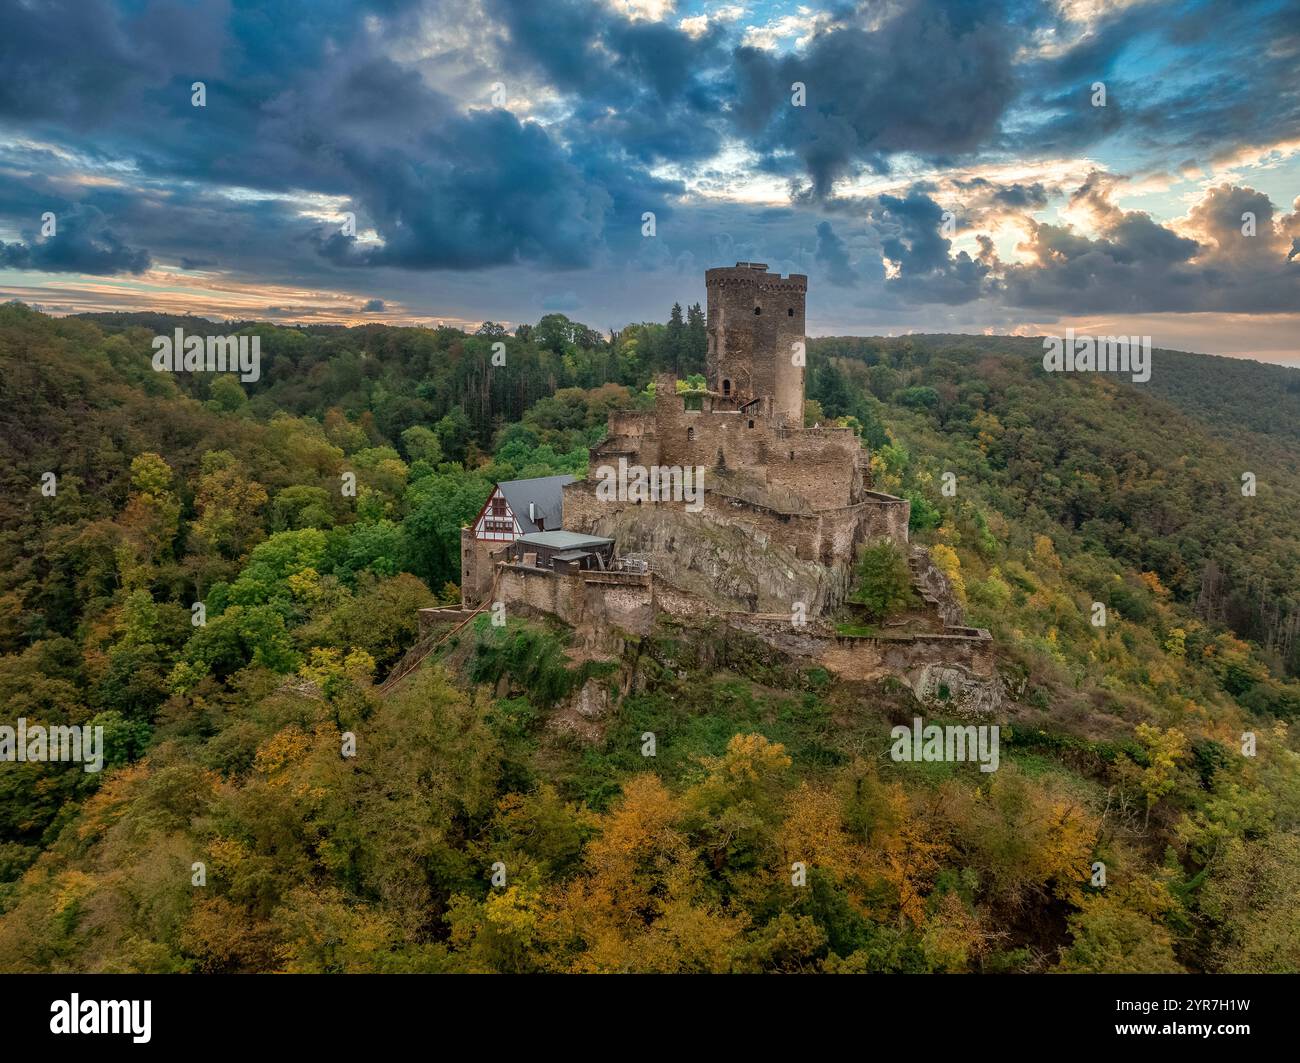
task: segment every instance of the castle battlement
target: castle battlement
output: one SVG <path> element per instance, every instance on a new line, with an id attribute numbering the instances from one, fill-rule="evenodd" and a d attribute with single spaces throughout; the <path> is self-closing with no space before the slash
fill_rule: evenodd
<path id="1" fill-rule="evenodd" d="M 705 270 L 706 287 L 716 284 L 741 284 L 780 287 L 807 291 L 807 275 L 795 274 L 784 277 L 780 274 L 768 272 L 766 263 L 738 263 L 733 267 L 716 267 Z"/>

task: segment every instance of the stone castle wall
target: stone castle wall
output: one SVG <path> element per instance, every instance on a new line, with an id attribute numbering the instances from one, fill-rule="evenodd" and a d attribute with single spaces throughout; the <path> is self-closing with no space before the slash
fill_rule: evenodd
<path id="1" fill-rule="evenodd" d="M 952 632 L 870 637 L 840 636 L 820 624 L 795 625 L 790 616 L 753 614 L 720 609 L 707 600 L 674 587 L 651 574 L 577 572 L 561 574 L 529 566 L 501 564 L 498 587 L 501 600 L 507 602 L 507 615 L 516 610 L 554 616 L 573 627 L 579 648 L 599 652 L 622 652 L 624 637 L 650 636 L 660 615 L 696 624 L 710 620 L 755 636 L 791 660 L 820 666 L 847 681 L 874 681 L 890 675 L 908 684 L 919 699 L 964 715 L 986 715 L 1001 706 L 1002 691 L 994 666 L 992 643 L 987 631 L 968 629 Z"/>
<path id="2" fill-rule="evenodd" d="M 506 604 L 506 614 L 518 608 L 554 616 L 573 627 L 585 643 L 602 646 L 615 631 L 639 635 L 650 634 L 655 612 L 652 577 L 648 574 L 608 573 L 585 571 L 566 573 L 519 564 L 502 563 L 499 567 L 498 597 Z"/>
<path id="3" fill-rule="evenodd" d="M 755 635 L 790 658 L 820 665 L 843 680 L 864 682 L 893 677 L 905 682 L 920 701 L 933 709 L 967 717 L 986 717 L 997 712 L 1003 705 L 1003 685 L 996 672 L 992 638 L 986 630 L 965 628 L 943 632 L 870 637 L 832 635 L 819 626 L 797 627 L 784 620 L 733 614 L 727 618 L 729 625 Z"/>
<path id="4" fill-rule="evenodd" d="M 674 379 L 666 374 L 657 377 L 653 432 L 632 433 L 630 423 L 610 426 L 610 436 L 593 457 L 593 465 L 621 454 L 641 465 L 722 467 L 749 472 L 770 485 L 797 493 L 809 510 L 834 509 L 858 501 L 868 484 L 867 455 L 850 428 L 807 429 L 785 426 L 759 409 L 744 411 L 706 408 L 688 410 L 685 398 L 676 393 Z"/>
<path id="5" fill-rule="evenodd" d="M 661 615 L 683 621 L 717 619 L 757 635 L 781 652 L 817 662 L 847 679 L 868 680 L 891 674 L 903 677 L 922 698 L 940 689 L 945 700 L 955 691 L 962 707 L 985 707 L 997 697 L 989 634 L 958 627 L 961 612 L 943 611 L 944 596 L 932 594 L 944 632 L 861 638 L 837 636 L 819 618 L 842 604 L 852 580 L 852 567 L 862 544 L 883 539 L 907 546 L 910 502 L 872 490 L 867 451 L 848 427 L 803 428 L 804 367 L 793 348 L 803 342 L 806 277 L 766 273 L 766 266 L 746 263 L 708 272 L 708 392 L 685 398 L 669 373 L 656 377 L 654 410 L 611 412 L 606 440 L 592 450 L 589 477 L 563 487 L 563 529 L 614 538 L 622 555 L 639 555 L 650 563 L 650 573 L 551 570 L 499 561 L 502 544 L 478 542 L 467 528 L 462 534 L 462 593 L 466 608 L 479 605 L 497 578 L 496 598 L 512 609 L 551 615 L 569 624 L 585 647 L 610 652 L 626 634 L 648 635 Z M 704 468 L 702 503 L 694 512 L 684 502 L 599 498 L 603 465 L 618 471 L 622 461 L 628 466 Z M 910 558 L 914 580 L 923 592 L 931 591 L 937 572 L 925 557 Z M 795 601 L 812 624 L 796 627 L 791 620 Z"/>
<path id="6" fill-rule="evenodd" d="M 785 513 L 710 489 L 706 470 L 702 509 L 688 517 L 709 524 L 739 527 L 759 542 L 773 543 L 791 551 L 796 557 L 828 566 L 851 564 L 861 543 L 885 538 L 903 545 L 907 543 L 910 502 L 884 495 L 869 497 L 854 505 L 807 514 Z M 597 497 L 597 481 L 590 479 L 566 484 L 563 490 L 563 520 L 565 529 L 599 536 L 612 526 L 609 519 L 614 513 L 638 508 L 637 502 L 607 501 Z M 663 506 L 686 512 L 685 502 L 640 502 L 640 507 Z"/>
<path id="7" fill-rule="evenodd" d="M 494 552 L 501 555 L 509 544 L 497 541 L 478 540 L 471 527 L 461 527 L 461 585 L 462 607 L 469 609 L 476 608 L 483 600 L 490 588 L 494 574 Z"/>
<path id="8" fill-rule="evenodd" d="M 706 373 L 711 391 L 734 396 L 742 402 L 761 397 L 771 398 L 773 415 L 793 425 L 802 424 L 804 396 L 803 364 L 794 359 L 795 345 L 805 343 L 805 307 L 808 277 L 799 274 L 784 278 L 778 273 L 767 273 L 765 264 L 745 264 L 706 271 L 707 311 L 707 350 Z"/>

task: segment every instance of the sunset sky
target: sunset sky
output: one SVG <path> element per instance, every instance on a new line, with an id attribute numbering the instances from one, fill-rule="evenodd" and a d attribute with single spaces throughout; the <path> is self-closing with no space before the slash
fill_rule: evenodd
<path id="1" fill-rule="evenodd" d="M 0 36 L 0 299 L 19 299 L 52 313 L 123 309 L 304 322 L 525 323 L 557 310 L 600 330 L 665 317 L 672 302 L 703 301 L 703 269 L 749 259 L 810 276 L 809 333 L 1101 331 L 1152 336 L 1154 345 L 1300 364 L 1300 3 L 1109 0 L 893 0 L 857 4 L 701 3 L 696 0 L 312 0 L 305 2 L 210 0 L 8 0 Z M 193 82 L 205 83 L 206 107 L 192 106 Z M 356 214 L 356 236 L 341 232 L 346 211 Z M 655 213 L 656 234 L 643 236 L 644 212 Z M 55 214 L 56 233 L 41 235 L 44 213 Z M 792 104 L 793 83 L 803 83 L 806 106 Z"/>

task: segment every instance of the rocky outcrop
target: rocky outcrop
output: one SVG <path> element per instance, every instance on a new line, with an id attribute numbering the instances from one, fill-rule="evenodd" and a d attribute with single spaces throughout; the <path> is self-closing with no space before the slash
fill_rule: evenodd
<path id="1" fill-rule="evenodd" d="M 914 590 L 925 604 L 927 611 L 931 612 L 945 627 L 961 627 L 964 623 L 964 611 L 946 575 L 934 563 L 928 550 L 921 547 L 913 547 L 908 556 L 908 564 Z"/>
<path id="2" fill-rule="evenodd" d="M 717 523 L 677 507 L 649 506 L 612 510 L 597 521 L 593 533 L 616 538 L 621 554 L 645 558 L 657 578 L 722 610 L 790 614 L 795 603 L 803 602 L 807 616 L 816 616 L 847 593 L 849 573 L 845 566 L 827 566 L 797 557 L 794 551 L 774 541 L 760 529 Z"/>
<path id="3" fill-rule="evenodd" d="M 920 702 L 935 709 L 959 716 L 989 717 L 1003 706 L 1004 688 L 994 666 L 991 635 L 983 629 L 953 628 L 940 633 L 926 632 L 872 636 L 850 636 L 834 634 L 821 622 L 800 627 L 780 619 L 735 614 L 726 618 L 729 627 L 755 636 L 786 657 L 821 666 L 848 682 L 875 681 L 891 676 L 907 684 Z"/>
<path id="4" fill-rule="evenodd" d="M 594 677 L 589 679 L 552 712 L 547 721 L 547 726 L 556 733 L 571 735 L 586 743 L 595 743 L 603 740 L 606 720 L 612 705 L 610 686 L 606 680 Z"/>
<path id="5" fill-rule="evenodd" d="M 996 675 L 980 675 L 960 664 L 931 663 L 923 665 L 911 680 L 911 686 L 920 702 L 935 711 L 967 718 L 987 718 L 992 716 L 1003 706 L 1003 685 Z"/>

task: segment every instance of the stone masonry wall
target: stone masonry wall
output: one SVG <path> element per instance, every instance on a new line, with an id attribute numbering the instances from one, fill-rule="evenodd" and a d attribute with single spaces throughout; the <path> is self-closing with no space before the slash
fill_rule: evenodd
<path id="1" fill-rule="evenodd" d="M 809 510 L 835 509 L 859 501 L 866 486 L 867 455 L 850 428 L 803 429 L 783 427 L 757 410 L 687 409 L 685 399 L 675 392 L 674 379 L 665 373 L 656 379 L 655 431 L 640 437 L 641 445 L 629 460 L 647 466 L 658 464 L 746 470 L 767 483 L 796 492 Z M 598 455 L 626 453 L 637 437 L 611 422 L 609 438 L 593 457 L 593 466 L 605 460 Z M 646 443 L 652 439 L 657 445 L 652 461 Z"/>
<path id="2" fill-rule="evenodd" d="M 961 633 L 922 633 L 896 636 L 860 637 L 833 635 L 818 626 L 799 628 L 785 621 L 732 615 L 727 621 L 734 627 L 754 634 L 786 655 L 814 662 L 847 681 L 874 681 L 890 675 L 905 682 L 923 703 L 964 717 L 983 717 L 995 713 L 1003 703 L 1003 687 L 995 671 L 992 639 L 987 631 L 963 628 Z"/>
<path id="3" fill-rule="evenodd" d="M 771 397 L 773 414 L 789 423 L 802 424 L 804 395 L 804 367 L 793 359 L 793 345 L 804 341 L 807 276 L 801 275 L 782 276 L 768 272 L 763 264 L 747 264 L 706 270 L 707 312 L 707 348 L 706 373 L 711 390 L 721 393 L 727 390 L 742 401 L 763 397 Z"/>
<path id="4" fill-rule="evenodd" d="M 851 564 L 858 546 L 869 539 L 886 538 L 905 546 L 910 505 L 906 500 L 879 495 L 852 506 L 810 514 L 783 513 L 705 488 L 703 510 L 691 516 L 716 523 L 740 527 L 756 537 L 768 540 L 792 551 L 797 557 L 826 565 Z M 563 488 L 563 527 L 586 534 L 604 534 L 602 521 L 614 511 L 639 508 L 635 502 L 598 500 L 595 480 L 571 482 Z M 642 503 L 642 507 L 662 506 L 684 510 L 684 502 Z"/>
<path id="5" fill-rule="evenodd" d="M 821 623 L 795 625 L 789 617 L 725 610 L 704 597 L 684 591 L 651 574 L 601 573 L 589 572 L 562 574 L 529 566 L 504 564 L 499 566 L 498 594 L 509 614 L 518 609 L 555 616 L 574 628 L 577 646 L 594 651 L 621 651 L 624 635 L 647 636 L 653 631 L 657 615 L 666 614 L 681 620 L 723 619 L 729 626 L 756 636 L 787 657 L 822 666 L 846 681 L 871 681 L 892 675 L 907 683 L 921 700 L 943 705 L 962 715 L 986 715 L 1001 706 L 1001 688 L 995 672 L 991 637 L 984 631 L 962 628 L 960 633 L 923 633 L 893 636 L 859 637 L 835 635 Z"/>
<path id="6" fill-rule="evenodd" d="M 490 589 L 493 576 L 493 551 L 500 552 L 509 545 L 505 542 L 481 540 L 476 538 L 471 527 L 461 529 L 461 583 L 462 607 L 471 609 L 476 608 Z"/>
<path id="7" fill-rule="evenodd" d="M 642 635 L 648 634 L 653 623 L 654 609 L 652 578 L 648 575 L 589 572 L 558 574 L 552 570 L 516 564 L 500 564 L 499 569 L 498 598 L 505 603 L 507 618 L 513 608 L 535 611 L 557 617 L 574 628 L 583 644 L 603 647 L 615 630 Z"/>

